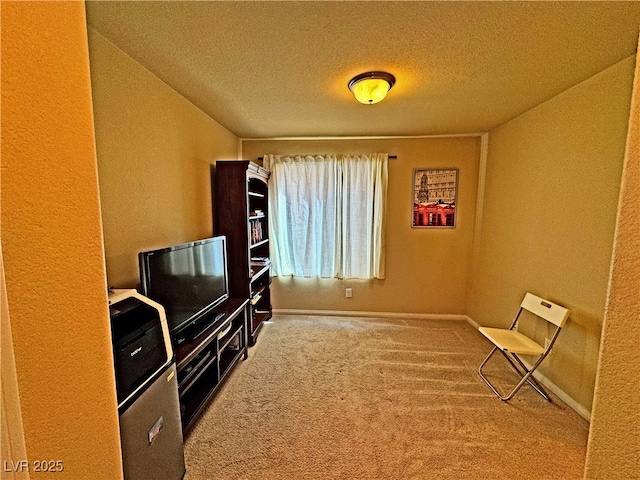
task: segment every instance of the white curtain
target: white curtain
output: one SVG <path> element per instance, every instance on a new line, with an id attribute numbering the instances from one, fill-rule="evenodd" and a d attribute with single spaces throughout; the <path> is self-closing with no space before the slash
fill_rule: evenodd
<path id="1" fill-rule="evenodd" d="M 372 278 L 384 278 L 384 241 L 387 181 L 387 154 L 366 155 L 319 155 L 291 156 L 265 155 L 264 167 L 271 171 L 269 194 L 270 240 L 272 273 L 277 276 L 289 275 L 307 277 Z"/>

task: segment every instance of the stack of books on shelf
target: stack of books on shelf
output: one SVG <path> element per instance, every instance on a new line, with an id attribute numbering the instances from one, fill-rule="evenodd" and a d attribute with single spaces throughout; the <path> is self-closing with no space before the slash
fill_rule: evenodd
<path id="1" fill-rule="evenodd" d="M 259 267 L 263 266 L 267 266 L 271 264 L 270 258 L 266 257 L 251 257 L 251 265 Z"/>
<path id="2" fill-rule="evenodd" d="M 260 220 L 251 220 L 251 244 L 255 244 L 263 240 L 262 224 L 261 224 Z"/>

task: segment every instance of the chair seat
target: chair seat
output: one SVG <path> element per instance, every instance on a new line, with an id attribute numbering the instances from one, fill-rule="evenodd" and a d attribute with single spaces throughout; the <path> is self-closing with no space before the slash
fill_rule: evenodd
<path id="1" fill-rule="evenodd" d="M 526 336 L 514 330 L 480 327 L 479 331 L 495 345 L 502 350 L 517 354 L 530 355 L 541 355 L 545 351 L 543 347 Z"/>

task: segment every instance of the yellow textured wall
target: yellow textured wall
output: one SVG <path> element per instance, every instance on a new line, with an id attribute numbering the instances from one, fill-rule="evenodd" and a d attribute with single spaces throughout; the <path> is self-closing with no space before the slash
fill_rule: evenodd
<path id="1" fill-rule="evenodd" d="M 277 309 L 333 310 L 346 311 L 395 312 L 433 314 L 464 314 L 469 275 L 475 217 L 480 144 L 480 137 L 451 137 L 445 138 L 353 140 L 243 141 L 242 156 L 255 161 L 264 154 L 336 153 L 364 153 L 385 152 L 399 157 L 389 161 L 388 211 L 386 241 L 386 278 L 382 280 L 342 280 L 334 279 L 274 278 L 272 285 L 272 305 Z M 459 169 L 459 191 L 456 228 L 437 229 L 411 228 L 412 209 L 413 169 L 451 167 Z M 353 288 L 353 298 L 345 298 L 345 287 Z"/>
<path id="2" fill-rule="evenodd" d="M 110 286 L 135 288 L 139 280 L 137 252 L 212 236 L 212 221 L 210 165 L 218 159 L 237 159 L 239 142 L 235 136 L 95 31 L 89 29 L 89 41 L 100 190 L 108 282 Z"/>
<path id="3" fill-rule="evenodd" d="M 606 480 L 619 479 L 640 479 L 640 374 L 637 369 L 640 364 L 640 351 L 638 347 L 640 338 L 640 180 L 640 63 L 636 65 L 634 92 L 618 213 L 610 281 L 602 337 L 600 360 L 596 385 L 585 473 L 585 478 Z"/>
<path id="4" fill-rule="evenodd" d="M 37 474 L 37 478 L 114 480 L 122 477 L 114 374 L 111 348 L 98 192 L 84 2 L 3 2 L 2 7 L 2 190 L 2 242 L 9 309 L 28 461 L 53 460 L 63 462 L 64 472 Z"/>
<path id="5" fill-rule="evenodd" d="M 634 58 L 630 57 L 490 132 L 481 236 L 468 304 L 468 315 L 480 325 L 508 326 L 525 292 L 529 291 L 563 305 L 571 310 L 570 320 L 561 334 L 552 354 L 541 367 L 541 372 L 577 402 L 585 416 L 591 407 L 608 278 L 633 76 Z"/>

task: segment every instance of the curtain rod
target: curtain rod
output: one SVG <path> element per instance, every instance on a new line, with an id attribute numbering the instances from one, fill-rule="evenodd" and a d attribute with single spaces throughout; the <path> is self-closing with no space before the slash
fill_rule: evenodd
<path id="1" fill-rule="evenodd" d="M 391 159 L 397 159 L 397 155 L 388 155 L 388 158 Z M 261 156 L 257 157 L 258 160 L 263 161 L 264 158 Z"/>

